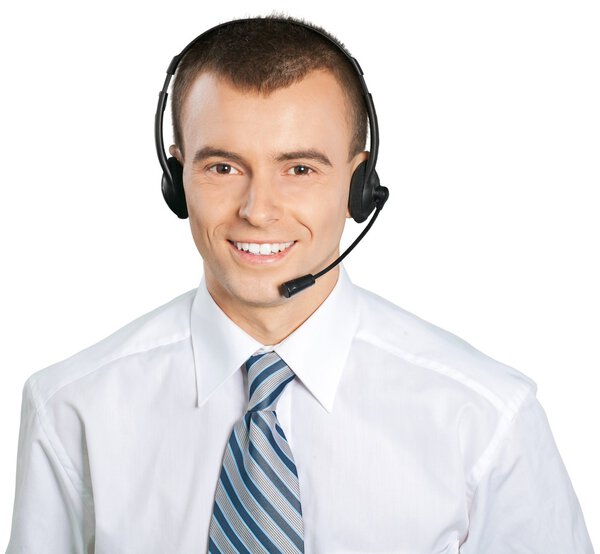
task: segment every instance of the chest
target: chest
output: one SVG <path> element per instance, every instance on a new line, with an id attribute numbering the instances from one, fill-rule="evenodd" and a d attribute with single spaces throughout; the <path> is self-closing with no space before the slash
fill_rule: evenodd
<path id="1" fill-rule="evenodd" d="M 305 534 L 305 553 L 373 553 L 448 554 L 456 552 L 468 525 L 463 470 L 459 451 L 453 440 L 426 411 L 407 417 L 405 412 L 386 404 L 359 404 L 341 392 L 332 413 L 326 412 L 300 384 L 292 383 L 280 398 L 277 407 L 277 417 L 292 451 L 298 472 Z M 132 421 L 113 432 L 89 436 L 90 473 L 94 495 L 97 553 L 154 552 L 196 553 L 205 551 L 215 492 L 224 452 L 232 427 L 239 417 L 239 408 L 234 408 L 238 388 L 231 388 L 231 401 L 208 403 L 201 409 L 184 409 L 155 414 L 132 413 Z M 220 391 L 226 398 L 228 390 Z"/>

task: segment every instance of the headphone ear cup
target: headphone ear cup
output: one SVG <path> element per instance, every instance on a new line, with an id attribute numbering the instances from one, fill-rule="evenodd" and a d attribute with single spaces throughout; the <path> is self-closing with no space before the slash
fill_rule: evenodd
<path id="1" fill-rule="evenodd" d="M 366 159 L 357 166 L 352 175 L 349 194 L 348 208 L 353 219 L 358 223 L 365 221 L 376 207 L 375 200 L 375 190 L 379 185 L 379 177 L 374 169 L 367 183 L 365 176 L 365 172 L 367 161 Z"/>
<path id="2" fill-rule="evenodd" d="M 167 164 L 170 170 L 171 177 L 163 172 L 161 187 L 163 196 L 168 206 L 179 218 L 184 219 L 188 217 L 188 213 L 183 184 L 183 168 L 179 161 L 174 157 L 167 158 Z"/>

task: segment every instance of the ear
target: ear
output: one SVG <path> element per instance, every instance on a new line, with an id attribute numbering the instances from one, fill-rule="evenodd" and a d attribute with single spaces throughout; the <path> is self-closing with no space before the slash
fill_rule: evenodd
<path id="1" fill-rule="evenodd" d="M 169 148 L 169 152 L 171 156 L 175 157 L 180 163 L 183 167 L 184 164 L 183 157 L 178 147 L 174 144 L 172 144 Z"/>
<path id="2" fill-rule="evenodd" d="M 362 151 L 357 154 L 351 161 L 351 170 L 352 168 L 351 176 L 358 166 L 364 161 L 368 159 L 369 155 L 369 151 Z M 351 218 L 349 207 L 346 207 L 346 217 L 347 219 Z"/>

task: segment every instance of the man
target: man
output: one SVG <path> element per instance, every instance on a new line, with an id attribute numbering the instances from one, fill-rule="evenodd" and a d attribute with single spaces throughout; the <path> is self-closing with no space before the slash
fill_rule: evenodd
<path id="1" fill-rule="evenodd" d="M 269 17 L 229 26 L 198 43 L 180 63 L 173 90 L 174 144 L 168 149 L 183 169 L 183 185 L 192 234 L 205 266 L 200 285 L 135 320 L 98 343 L 29 377 L 24 388 L 13 527 L 8 552 L 184 553 L 201 552 L 382 552 L 483 554 L 593 552 L 580 507 L 536 395 L 536 384 L 524 374 L 484 355 L 456 337 L 352 283 L 343 266 L 337 266 L 300 293 L 289 298 L 281 295 L 281 284 L 307 273 L 316 273 L 336 259 L 348 208 L 349 183 L 356 168 L 366 159 L 366 116 L 357 76 L 337 48 L 291 19 Z"/>

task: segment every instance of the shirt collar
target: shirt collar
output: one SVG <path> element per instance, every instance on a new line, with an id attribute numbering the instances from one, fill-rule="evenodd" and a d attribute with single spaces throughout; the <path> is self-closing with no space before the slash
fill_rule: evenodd
<path id="1" fill-rule="evenodd" d="M 357 289 L 340 263 L 339 277 L 332 291 L 308 319 L 291 334 L 272 348 L 289 366 L 298 378 L 329 414 L 333 409 L 335 395 L 359 321 Z M 219 307 L 209 293 L 203 276 L 195 294 L 191 310 L 191 336 L 196 377 L 197 397 L 197 407 L 202 406 L 219 386 L 242 366 L 249 357 L 264 346 L 235 324 Z"/>

